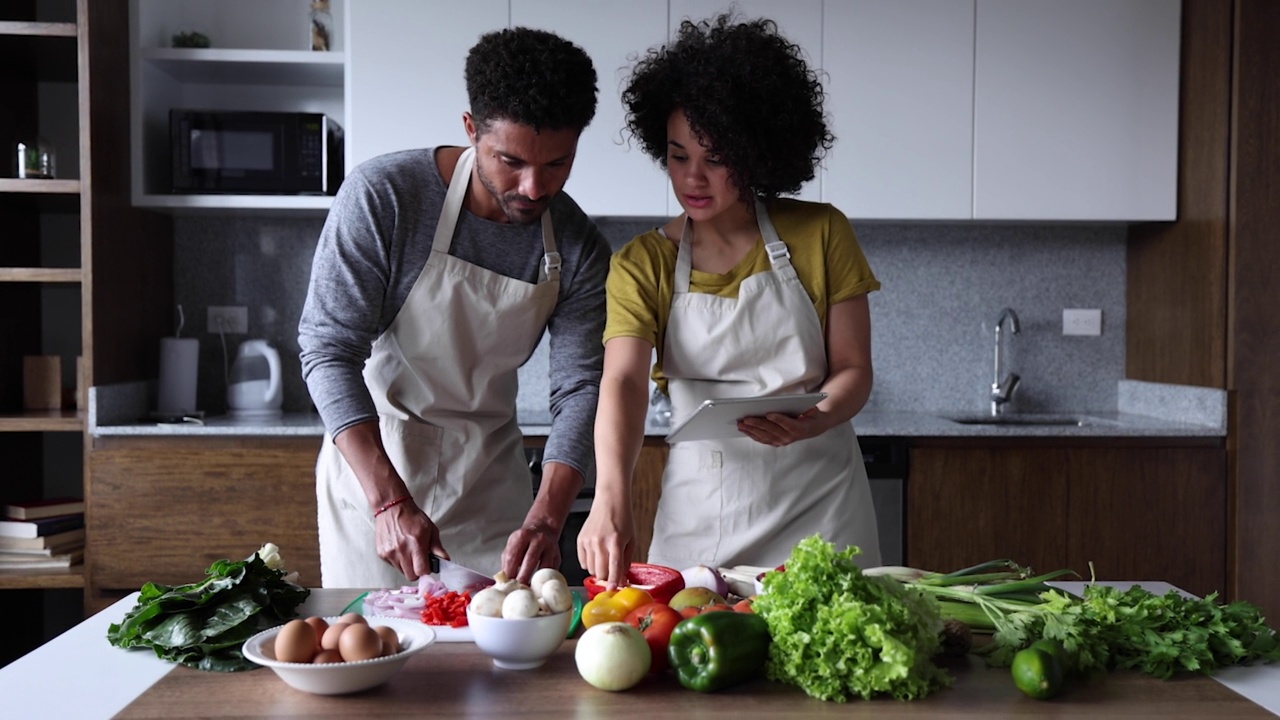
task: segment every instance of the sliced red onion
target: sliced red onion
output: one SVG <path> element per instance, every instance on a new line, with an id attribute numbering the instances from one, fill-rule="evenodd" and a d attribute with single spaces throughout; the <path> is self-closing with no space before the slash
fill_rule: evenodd
<path id="1" fill-rule="evenodd" d="M 420 577 L 417 586 L 403 586 L 397 589 L 384 589 L 371 591 L 363 598 L 364 614 L 404 618 L 421 621 L 421 612 L 426 607 L 426 597 L 443 595 L 448 590 L 437 578 L 428 575 Z"/>

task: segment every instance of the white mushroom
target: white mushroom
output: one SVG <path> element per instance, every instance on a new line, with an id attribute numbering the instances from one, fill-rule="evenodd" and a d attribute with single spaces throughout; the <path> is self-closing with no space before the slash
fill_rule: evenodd
<path id="1" fill-rule="evenodd" d="M 566 583 L 559 579 L 551 579 L 544 582 L 541 587 L 541 598 L 552 613 L 564 612 L 573 607 L 573 597 Z"/>
<path id="2" fill-rule="evenodd" d="M 524 588 L 513 591 L 506 596 L 502 604 L 501 614 L 502 618 L 528 618 L 536 616 L 539 610 L 539 605 L 531 590 Z"/>
<path id="3" fill-rule="evenodd" d="M 480 590 L 472 599 L 470 605 L 471 611 L 478 615 L 493 617 L 502 617 L 504 602 L 507 594 L 493 587 L 492 587 Z"/>
<path id="4" fill-rule="evenodd" d="M 546 582 L 550 580 L 557 580 L 567 585 L 567 580 L 559 571 L 553 568 L 543 568 L 536 571 L 533 575 L 530 582 L 530 587 L 536 597 L 543 597 L 543 587 Z"/>

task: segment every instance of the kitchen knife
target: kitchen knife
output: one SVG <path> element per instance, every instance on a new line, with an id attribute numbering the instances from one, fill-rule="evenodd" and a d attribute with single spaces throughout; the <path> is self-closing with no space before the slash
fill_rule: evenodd
<path id="1" fill-rule="evenodd" d="M 450 560 L 433 555 L 430 558 L 430 571 L 436 574 L 447 589 L 456 592 L 473 591 L 494 585 L 497 581 L 492 577 L 472 570 Z"/>

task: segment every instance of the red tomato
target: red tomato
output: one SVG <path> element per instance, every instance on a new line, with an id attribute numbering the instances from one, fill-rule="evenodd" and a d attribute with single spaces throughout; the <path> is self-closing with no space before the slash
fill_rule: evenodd
<path id="1" fill-rule="evenodd" d="M 672 568 L 660 565 L 632 562 L 628 571 L 628 585 L 644 590 L 650 594 L 655 602 L 668 603 L 673 595 L 684 588 L 684 581 L 681 572 Z M 606 584 L 593 576 L 589 576 L 582 581 L 590 599 L 606 589 Z"/>
<path id="2" fill-rule="evenodd" d="M 684 618 L 680 612 L 661 602 L 654 602 L 636 608 L 626 615 L 625 622 L 639 629 L 650 647 L 652 658 L 649 673 L 660 674 L 666 671 L 669 665 L 668 656 L 668 646 L 673 629 Z"/>

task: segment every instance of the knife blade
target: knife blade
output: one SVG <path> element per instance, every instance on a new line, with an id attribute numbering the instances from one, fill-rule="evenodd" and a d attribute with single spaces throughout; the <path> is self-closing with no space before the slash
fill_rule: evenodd
<path id="1" fill-rule="evenodd" d="M 430 560 L 430 572 L 437 574 L 440 580 L 448 590 L 460 592 L 477 590 L 494 585 L 497 581 L 492 577 L 478 572 L 442 557 L 431 555 Z"/>

